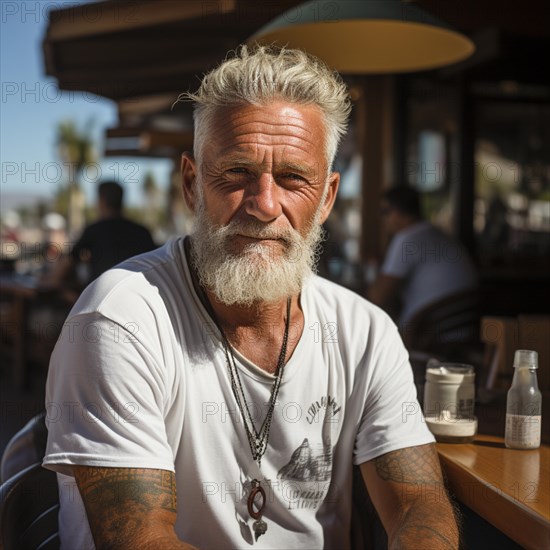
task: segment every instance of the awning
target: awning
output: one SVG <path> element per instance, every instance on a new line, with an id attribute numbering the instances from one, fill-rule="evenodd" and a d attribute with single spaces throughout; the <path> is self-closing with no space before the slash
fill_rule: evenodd
<path id="1" fill-rule="evenodd" d="M 50 11 L 50 21 L 43 43 L 46 73 L 56 78 L 61 89 L 86 91 L 115 100 L 141 97 L 152 94 L 175 93 L 197 87 L 200 75 L 219 64 L 229 50 L 242 43 L 262 25 L 292 6 L 299 4 L 300 0 L 108 0 Z"/>

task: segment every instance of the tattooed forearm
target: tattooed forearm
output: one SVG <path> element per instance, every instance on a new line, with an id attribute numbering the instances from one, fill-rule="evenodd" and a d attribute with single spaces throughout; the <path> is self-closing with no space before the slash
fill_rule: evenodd
<path id="1" fill-rule="evenodd" d="M 428 444 L 390 452 L 362 465 L 362 471 L 367 487 L 388 534 L 389 547 L 393 549 L 416 548 L 421 539 L 423 549 L 433 549 L 450 550 L 458 547 L 459 539 L 456 517 L 445 487 L 437 453 L 433 444 Z"/>
<path id="2" fill-rule="evenodd" d="M 84 502 L 91 530 L 97 548 L 130 548 L 139 540 L 139 548 L 189 548 L 178 540 L 172 528 L 176 519 L 176 494 L 175 477 L 173 473 L 165 470 L 118 468 L 74 467 L 74 474 L 80 493 Z M 171 544 L 167 547 L 166 540 L 170 540 Z"/>
<path id="3" fill-rule="evenodd" d="M 403 531 L 398 533 L 396 538 L 391 546 L 391 550 L 407 550 L 418 547 L 418 541 L 422 541 L 422 546 L 423 550 L 429 550 L 433 549 L 442 550 L 452 550 L 458 548 L 456 537 L 452 536 L 448 537 L 436 530 L 425 525 L 415 525 L 404 528 Z"/>
<path id="4" fill-rule="evenodd" d="M 433 522 L 430 511 L 416 507 L 412 507 L 404 517 L 391 545 L 391 550 L 403 550 L 417 547 L 418 541 L 422 541 L 422 548 L 425 550 L 435 549 L 442 550 L 452 550 L 458 548 L 458 532 L 453 516 L 450 521 L 443 523 Z M 443 510 L 442 516 L 445 517 L 446 510 Z"/>

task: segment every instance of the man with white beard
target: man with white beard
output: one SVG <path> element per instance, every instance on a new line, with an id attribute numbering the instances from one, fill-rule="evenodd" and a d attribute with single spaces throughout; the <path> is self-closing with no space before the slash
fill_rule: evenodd
<path id="1" fill-rule="evenodd" d="M 44 466 L 58 471 L 60 494 L 60 537 L 65 548 L 350 548 L 352 466 L 357 464 L 393 547 L 456 548 L 459 532 L 445 491 L 434 443 L 420 412 L 407 355 L 393 323 L 381 310 L 349 291 L 314 275 L 322 224 L 329 215 L 338 190 L 339 175 L 330 169 L 349 117 L 350 103 L 344 83 L 320 61 L 300 51 L 243 47 L 203 78 L 199 91 L 183 95 L 196 103 L 194 153 L 182 155 L 182 185 L 186 203 L 197 214 L 193 235 L 170 242 L 161 249 L 129 260 L 103 275 L 86 290 L 71 313 L 51 359 L 46 401 L 49 435 Z"/>

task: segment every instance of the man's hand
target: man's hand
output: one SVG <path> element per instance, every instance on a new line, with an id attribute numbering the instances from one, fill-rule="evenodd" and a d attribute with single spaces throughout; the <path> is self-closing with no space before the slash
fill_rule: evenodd
<path id="1" fill-rule="evenodd" d="M 445 489 L 437 453 L 433 444 L 428 444 L 399 450 L 388 453 L 361 465 L 361 471 L 370 496 L 377 510 L 388 536 L 388 546 L 393 549 L 414 548 L 449 550 L 459 548 L 459 533 L 454 510 Z"/>
<path id="2" fill-rule="evenodd" d="M 84 503 L 93 538 L 97 549 L 160 549 L 183 549 L 190 550 L 194 548 L 178 539 L 174 531 L 176 516 L 176 487 L 174 473 L 165 470 L 120 468 L 109 468 L 77 466 L 73 468 L 73 473 Z"/>

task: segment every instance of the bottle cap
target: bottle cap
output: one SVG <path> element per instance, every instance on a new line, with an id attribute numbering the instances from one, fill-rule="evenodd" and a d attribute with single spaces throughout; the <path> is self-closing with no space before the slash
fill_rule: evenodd
<path id="1" fill-rule="evenodd" d="M 523 367 L 535 369 L 538 368 L 538 352 L 531 350 L 516 350 L 514 360 L 514 368 L 518 368 Z"/>

